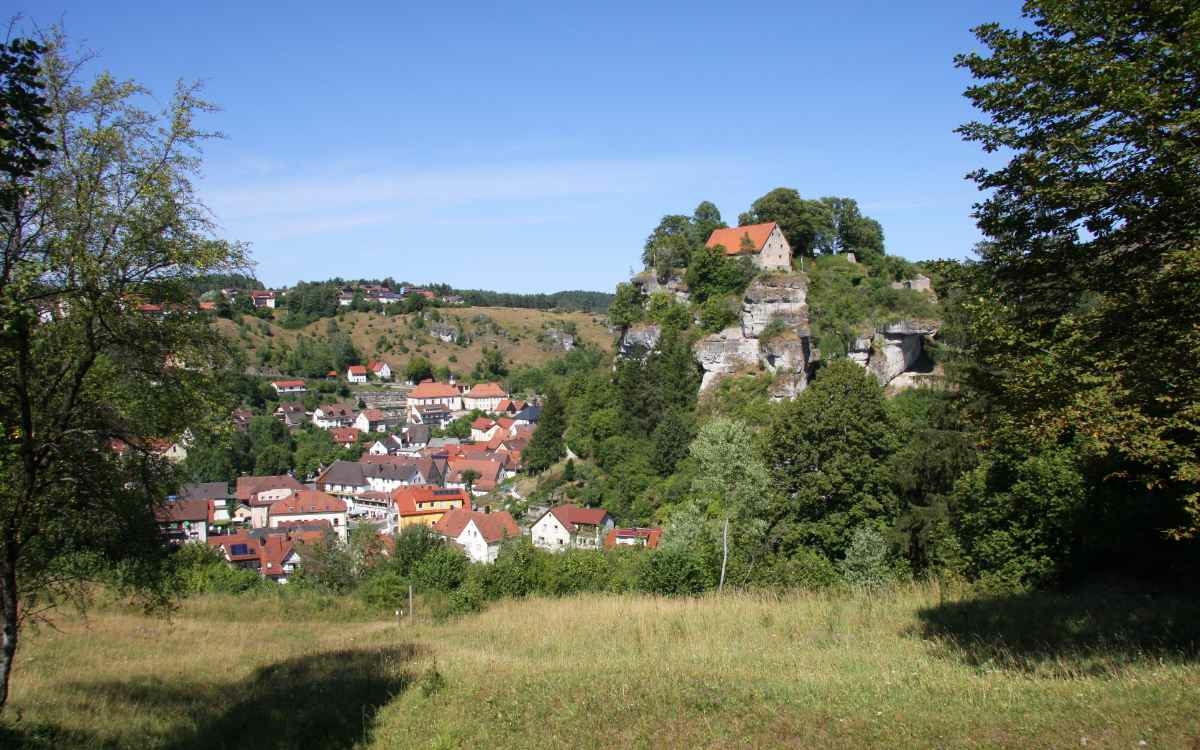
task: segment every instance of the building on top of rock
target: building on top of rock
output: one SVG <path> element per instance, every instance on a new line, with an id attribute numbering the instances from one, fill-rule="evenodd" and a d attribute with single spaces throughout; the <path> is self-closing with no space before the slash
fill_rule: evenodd
<path id="1" fill-rule="evenodd" d="M 769 222 L 760 224 L 748 225 L 714 230 L 706 242 L 706 247 L 713 248 L 721 246 L 727 256 L 749 255 L 756 266 L 764 270 L 787 271 L 791 270 L 792 250 L 777 223 Z"/>

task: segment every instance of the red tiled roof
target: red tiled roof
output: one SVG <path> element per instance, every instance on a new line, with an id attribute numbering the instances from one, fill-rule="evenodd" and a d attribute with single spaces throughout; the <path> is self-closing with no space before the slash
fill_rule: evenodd
<path id="1" fill-rule="evenodd" d="M 574 532 L 577 525 L 600 526 L 608 514 L 603 508 L 585 508 L 570 504 L 553 507 L 549 513 L 553 514 L 568 531 Z"/>
<path id="2" fill-rule="evenodd" d="M 366 367 L 361 365 L 351 365 L 348 369 L 349 375 L 366 375 L 367 371 Z"/>
<path id="3" fill-rule="evenodd" d="M 500 541 L 507 537 L 515 538 L 520 536 L 519 528 L 509 513 L 501 511 L 489 513 L 462 509 L 457 509 L 448 512 L 432 526 L 435 531 L 451 539 L 457 538 L 470 522 L 474 522 L 484 540 L 490 544 Z"/>
<path id="4" fill-rule="evenodd" d="M 604 545 L 606 549 L 610 549 L 616 545 L 617 539 L 638 538 L 645 539 L 645 548 L 652 549 L 657 547 L 663 532 L 662 527 L 652 528 L 615 528 L 609 531 L 605 539 Z"/>
<path id="5" fill-rule="evenodd" d="M 357 443 L 360 434 L 358 430 L 352 427 L 330 428 L 329 433 L 334 443 L 340 444 Z"/>
<path id="6" fill-rule="evenodd" d="M 272 385 L 278 388 L 283 388 L 302 387 L 306 385 L 304 380 L 295 379 L 293 380 L 283 380 L 273 381 Z"/>
<path id="7" fill-rule="evenodd" d="M 461 395 L 456 387 L 448 384 L 439 383 L 432 381 L 424 381 L 418 385 L 409 393 L 408 399 L 452 398 Z"/>
<path id="8" fill-rule="evenodd" d="M 487 431 L 496 423 L 492 420 L 485 417 L 480 417 L 471 422 L 471 428 L 475 430 Z"/>
<path id="9" fill-rule="evenodd" d="M 302 490 L 271 505 L 269 512 L 271 516 L 308 514 L 306 513 L 336 513 L 345 512 L 347 508 L 345 502 L 326 493 L 314 490 Z"/>
<path id="10" fill-rule="evenodd" d="M 470 501 L 464 489 L 449 489 L 433 485 L 412 485 L 396 489 L 392 494 L 392 498 L 396 505 L 400 516 L 408 516 L 423 515 L 433 513 L 444 513 L 446 509 L 420 508 L 418 504 L 436 501 L 455 501 L 459 503 L 458 507 L 469 507 Z"/>
<path id="11" fill-rule="evenodd" d="M 777 226 L 776 221 L 758 224 L 719 229 L 714 230 L 706 242 L 706 247 L 712 248 L 720 245 L 724 247 L 726 255 L 737 255 L 743 253 L 742 247 L 744 238 L 748 238 L 754 253 L 760 252 L 767 241 L 773 229 Z"/>
<path id="12" fill-rule="evenodd" d="M 496 424 L 505 432 L 511 429 L 512 426 L 515 422 L 512 418 L 502 417 L 496 420 Z"/>
<path id="13" fill-rule="evenodd" d="M 380 422 L 386 420 L 386 415 L 382 410 L 376 409 L 366 409 L 360 414 L 366 416 L 367 420 L 371 422 Z"/>
<path id="14" fill-rule="evenodd" d="M 370 361 L 367 367 L 373 372 L 378 372 L 383 369 L 383 367 L 387 365 L 387 363 L 382 361 Z"/>
<path id="15" fill-rule="evenodd" d="M 464 395 L 469 398 L 508 398 L 508 393 L 498 384 L 491 381 L 486 383 L 477 384 Z"/>

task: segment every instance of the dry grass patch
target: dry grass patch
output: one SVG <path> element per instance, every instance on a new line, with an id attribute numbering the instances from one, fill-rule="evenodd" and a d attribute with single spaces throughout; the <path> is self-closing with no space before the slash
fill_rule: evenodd
<path id="1" fill-rule="evenodd" d="M 205 598 L 188 602 L 170 622 L 107 609 L 86 623 L 67 616 L 60 632 L 44 628 L 28 637 L 20 656 L 13 700 L 21 718 L 0 723 L 0 746 L 150 748 L 239 747 L 405 748 L 1048 747 L 1192 747 L 1200 733 L 1200 668 L 1192 638 L 1197 602 L 1158 600 L 1140 607 L 1122 599 L 1051 596 L 991 600 L 947 598 L 933 587 L 914 587 L 886 594 L 735 595 L 682 601 L 628 595 L 498 602 L 480 615 L 442 624 L 424 621 L 400 629 L 349 601 L 322 611 L 289 604 L 287 597 Z"/>

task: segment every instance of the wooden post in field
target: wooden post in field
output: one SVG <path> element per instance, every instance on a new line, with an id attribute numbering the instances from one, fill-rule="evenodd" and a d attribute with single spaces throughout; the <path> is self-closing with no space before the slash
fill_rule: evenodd
<path id="1" fill-rule="evenodd" d="M 409 583 L 408 592 L 408 602 L 409 606 L 408 611 L 410 619 L 413 615 L 413 586 Z"/>
<path id="2" fill-rule="evenodd" d="M 726 568 L 728 556 L 728 542 L 729 520 L 728 515 L 724 521 L 723 534 L 723 555 L 718 592 L 723 591 L 723 587 L 726 575 Z"/>

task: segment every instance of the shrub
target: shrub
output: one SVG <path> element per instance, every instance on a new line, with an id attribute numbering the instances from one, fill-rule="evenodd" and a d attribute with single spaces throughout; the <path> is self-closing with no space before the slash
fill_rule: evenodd
<path id="1" fill-rule="evenodd" d="M 662 549 L 650 553 L 640 571 L 639 588 L 644 592 L 667 596 L 692 596 L 700 594 L 711 585 L 710 577 L 697 557 L 685 549 Z"/>
<path id="2" fill-rule="evenodd" d="M 881 586 L 894 578 L 894 573 L 889 562 L 890 546 L 880 531 L 875 526 L 864 524 L 854 530 L 844 559 L 840 562 L 839 567 L 846 582 L 854 585 Z"/>
<path id="3" fill-rule="evenodd" d="M 461 585 L 467 574 L 468 561 L 458 550 L 443 546 L 429 552 L 413 567 L 413 582 L 422 590 L 452 591 Z"/>

